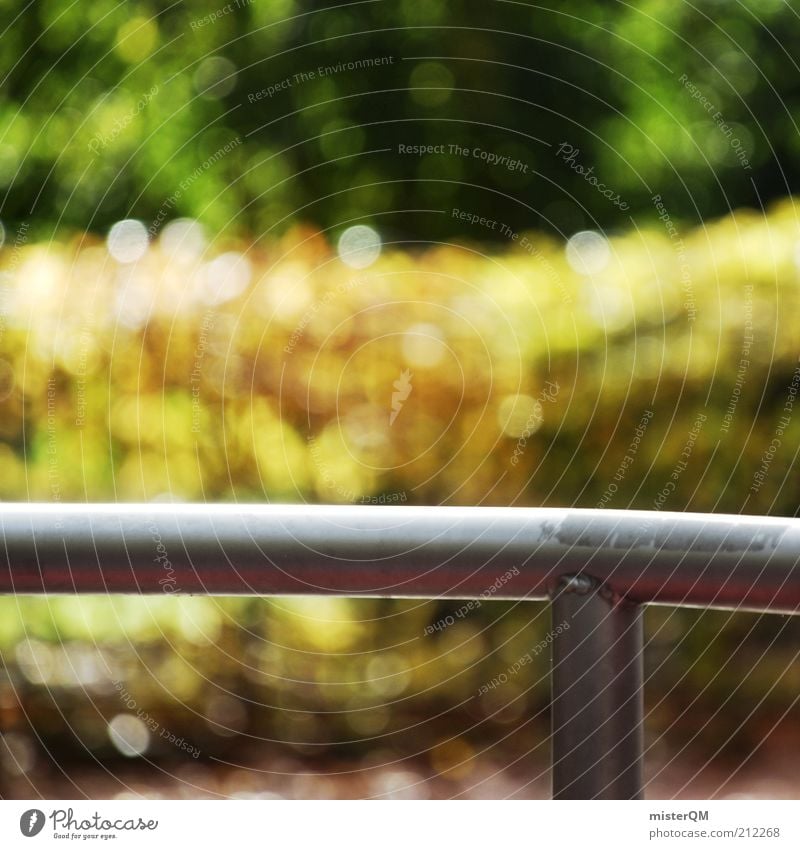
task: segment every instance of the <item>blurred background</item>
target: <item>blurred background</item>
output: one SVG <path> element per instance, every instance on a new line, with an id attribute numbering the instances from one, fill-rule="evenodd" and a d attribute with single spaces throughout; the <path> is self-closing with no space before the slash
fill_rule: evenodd
<path id="1" fill-rule="evenodd" d="M 359 2 L 337 5 L 275 0 L 154 3 L 28 4 L 0 2 L 0 498 L 9 501 L 186 501 L 565 506 L 794 515 L 798 514 L 800 237 L 793 193 L 800 173 L 799 16 L 784 0 L 591 2 Z M 466 608 L 458 601 L 108 597 L 0 598 L 0 795 L 13 798 L 274 796 L 309 798 L 547 797 L 549 651 L 481 696 L 480 691 L 544 640 L 551 626 L 544 605 L 495 601 Z M 800 623 L 780 616 L 652 608 L 647 612 L 647 793 L 652 798 L 752 795 L 796 799 Z"/>

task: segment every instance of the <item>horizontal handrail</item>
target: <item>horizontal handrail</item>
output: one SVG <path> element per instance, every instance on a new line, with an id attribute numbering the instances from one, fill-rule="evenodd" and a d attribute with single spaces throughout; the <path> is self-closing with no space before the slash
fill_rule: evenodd
<path id="1" fill-rule="evenodd" d="M 560 575 L 585 573 L 631 602 L 800 612 L 800 519 L 727 515 L 607 510 L 533 508 L 197 504 L 62 504 L 0 503 L 0 525 L 7 565 L 0 569 L 0 593 L 136 593 L 251 594 L 255 595 L 326 594 L 388 597 L 542 599 L 552 595 Z"/>

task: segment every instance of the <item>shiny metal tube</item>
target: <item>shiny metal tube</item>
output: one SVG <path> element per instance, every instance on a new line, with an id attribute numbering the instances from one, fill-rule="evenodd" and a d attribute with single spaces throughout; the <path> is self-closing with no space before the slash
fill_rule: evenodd
<path id="1" fill-rule="evenodd" d="M 491 594 L 493 598 L 548 598 L 563 574 L 587 573 L 632 602 L 769 610 L 794 613 L 800 610 L 800 520 L 743 516 L 575 509 L 196 504 L 60 504 L 8 503 L 0 505 L 4 565 L 0 565 L 0 592 L 33 593 L 51 592 L 182 593 L 282 595 L 315 593 L 401 597 L 479 597 L 510 570 L 518 570 Z"/>

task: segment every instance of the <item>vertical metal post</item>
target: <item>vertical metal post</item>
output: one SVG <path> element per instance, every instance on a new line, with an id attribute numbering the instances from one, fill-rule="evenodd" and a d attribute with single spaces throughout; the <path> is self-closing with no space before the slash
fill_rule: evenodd
<path id="1" fill-rule="evenodd" d="M 553 799 L 643 799 L 643 637 L 641 607 L 613 597 L 600 583 L 585 575 L 562 576 L 552 598 L 553 667 L 552 672 L 552 755 Z"/>

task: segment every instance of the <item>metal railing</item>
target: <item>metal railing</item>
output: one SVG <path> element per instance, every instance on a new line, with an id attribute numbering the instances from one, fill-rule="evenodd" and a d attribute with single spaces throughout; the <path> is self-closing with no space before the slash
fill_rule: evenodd
<path id="1" fill-rule="evenodd" d="M 499 577 L 496 599 L 550 599 L 553 620 L 571 625 L 553 638 L 552 700 L 553 797 L 558 798 L 640 799 L 643 794 L 643 661 L 642 606 L 649 603 L 792 613 L 800 612 L 800 520 L 743 516 L 599 510 L 506 508 L 132 504 L 22 504 L 0 505 L 0 524 L 7 564 L 0 572 L 0 593 L 182 593 L 220 595 L 330 595 L 477 599 Z"/>

